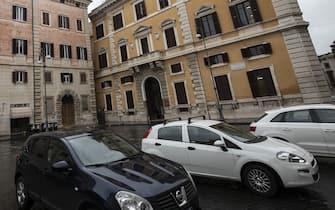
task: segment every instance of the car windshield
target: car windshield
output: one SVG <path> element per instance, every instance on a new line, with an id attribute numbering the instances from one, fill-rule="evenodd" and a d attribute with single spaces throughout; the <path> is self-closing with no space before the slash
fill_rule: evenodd
<path id="1" fill-rule="evenodd" d="M 255 143 L 263 141 L 267 138 L 266 137 L 262 137 L 253 135 L 253 134 L 248 131 L 245 131 L 237 127 L 224 123 L 218 123 L 220 124 L 216 124 L 209 127 L 211 127 L 222 132 L 231 137 L 241 142 L 246 143 Z"/>
<path id="2" fill-rule="evenodd" d="M 69 142 L 72 147 L 82 163 L 86 166 L 95 166 L 107 164 L 122 160 L 127 159 L 138 154 L 139 154 L 139 150 L 138 150 L 125 141 L 120 137 L 114 134 L 90 134 L 88 135 L 84 135 L 76 137 L 70 139 Z"/>

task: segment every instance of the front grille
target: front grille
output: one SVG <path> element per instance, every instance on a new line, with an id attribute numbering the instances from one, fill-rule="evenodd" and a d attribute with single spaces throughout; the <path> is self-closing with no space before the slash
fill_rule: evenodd
<path id="1" fill-rule="evenodd" d="M 180 208 L 176 202 L 173 196 L 177 190 L 184 186 L 186 193 L 188 202 L 190 202 L 196 193 L 194 188 L 191 182 L 188 181 L 180 186 L 179 186 L 173 190 L 160 196 L 156 201 L 161 210 L 180 210 Z M 187 204 L 184 206 L 188 206 Z"/>

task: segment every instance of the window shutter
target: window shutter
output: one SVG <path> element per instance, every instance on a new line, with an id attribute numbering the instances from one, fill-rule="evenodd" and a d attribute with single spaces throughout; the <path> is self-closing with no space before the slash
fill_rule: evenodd
<path id="1" fill-rule="evenodd" d="M 132 91 L 127 91 L 126 94 L 127 99 L 127 103 L 128 109 L 134 109 L 134 104 L 133 95 Z"/>
<path id="2" fill-rule="evenodd" d="M 16 19 L 16 8 L 18 7 L 14 6 L 12 8 L 12 18 L 15 19 Z"/>
<path id="3" fill-rule="evenodd" d="M 204 57 L 204 62 L 206 66 L 209 66 L 209 57 Z"/>
<path id="4" fill-rule="evenodd" d="M 26 21 L 27 21 L 27 9 L 25 8 L 23 8 L 23 20 Z"/>
<path id="5" fill-rule="evenodd" d="M 223 60 L 224 63 L 229 63 L 229 57 L 228 53 L 224 53 L 222 54 Z"/>
<path id="6" fill-rule="evenodd" d="M 64 58 L 64 45 L 60 45 L 60 58 Z"/>
<path id="7" fill-rule="evenodd" d="M 73 83 L 73 75 L 71 74 L 69 74 L 70 78 L 70 83 Z"/>
<path id="8" fill-rule="evenodd" d="M 250 53 L 248 48 L 243 48 L 241 49 L 242 57 L 245 58 L 249 58 L 250 57 Z"/>
<path id="9" fill-rule="evenodd" d="M 213 14 L 212 12 L 213 22 L 214 20 L 215 29 L 217 34 L 222 33 L 220 24 L 217 13 L 215 11 Z"/>
<path id="10" fill-rule="evenodd" d="M 72 48 L 73 47 L 69 46 L 69 58 L 72 59 Z"/>
<path id="11" fill-rule="evenodd" d="M 247 74 L 249 82 L 250 87 L 254 98 L 256 98 L 258 94 L 257 87 L 257 81 L 256 81 L 257 79 L 254 73 L 255 72 L 247 72 Z"/>
<path id="12" fill-rule="evenodd" d="M 79 61 L 80 57 L 80 48 L 78 47 L 76 47 L 77 58 Z"/>
<path id="13" fill-rule="evenodd" d="M 16 73 L 18 72 L 12 72 L 12 81 L 15 85 L 16 81 Z"/>
<path id="14" fill-rule="evenodd" d="M 64 18 L 66 19 L 66 28 L 68 28 L 69 30 L 70 26 L 69 17 Z"/>
<path id="15" fill-rule="evenodd" d="M 259 22 L 263 20 L 262 19 L 258 5 L 257 0 L 249 0 L 250 5 L 254 16 L 255 22 Z"/>
<path id="16" fill-rule="evenodd" d="M 201 19 L 200 18 L 196 18 L 195 20 L 196 24 L 196 33 L 200 35 L 201 35 L 201 39 L 205 38 L 204 37 L 204 34 L 202 33 L 203 29 L 202 31 L 202 26 Z"/>
<path id="17" fill-rule="evenodd" d="M 145 1 L 141 2 L 143 3 L 143 9 L 142 7 L 143 11 L 143 16 L 147 16 L 146 8 Z"/>
<path id="18" fill-rule="evenodd" d="M 24 72 L 24 83 L 27 83 L 28 81 L 28 73 L 26 72 Z"/>
<path id="19" fill-rule="evenodd" d="M 51 57 L 54 57 L 54 44 L 53 43 L 49 44 L 51 45 Z"/>
<path id="20" fill-rule="evenodd" d="M 101 82 L 101 88 L 105 88 L 105 83 L 103 82 Z"/>
<path id="21" fill-rule="evenodd" d="M 236 8 L 236 6 L 231 6 L 229 7 L 233 22 L 235 28 L 239 28 L 241 26 L 240 23 Z"/>
<path id="22" fill-rule="evenodd" d="M 28 46 L 27 45 L 27 40 L 24 40 L 24 55 L 27 55 Z"/>
<path id="23" fill-rule="evenodd" d="M 263 45 L 265 51 L 265 54 L 272 54 L 272 47 L 270 43 L 266 43 L 264 44 Z"/>
<path id="24" fill-rule="evenodd" d="M 62 18 L 59 14 L 58 19 L 58 26 L 61 27 L 62 26 L 61 22 Z"/>
<path id="25" fill-rule="evenodd" d="M 85 60 L 88 60 L 87 52 L 87 48 L 84 48 L 84 52 Z"/>
<path id="26" fill-rule="evenodd" d="M 61 73 L 61 82 L 64 83 L 65 81 L 64 77 L 64 73 Z"/>
<path id="27" fill-rule="evenodd" d="M 17 54 L 17 39 L 13 39 L 12 42 L 12 52 L 13 54 Z"/>

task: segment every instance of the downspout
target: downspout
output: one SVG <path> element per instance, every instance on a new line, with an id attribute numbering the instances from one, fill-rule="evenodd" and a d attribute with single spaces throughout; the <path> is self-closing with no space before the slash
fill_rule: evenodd
<path id="1" fill-rule="evenodd" d="M 33 124 L 37 123 L 35 121 L 35 84 L 36 86 L 35 81 L 35 49 L 34 40 L 35 36 L 34 27 L 34 0 L 31 0 L 32 8 L 32 48 L 33 64 L 33 105 L 32 103 L 33 111 Z"/>

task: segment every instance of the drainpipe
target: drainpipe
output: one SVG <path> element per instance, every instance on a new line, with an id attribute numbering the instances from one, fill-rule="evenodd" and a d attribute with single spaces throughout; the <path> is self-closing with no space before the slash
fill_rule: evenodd
<path id="1" fill-rule="evenodd" d="M 35 49 L 34 40 L 35 36 L 34 27 L 34 0 L 31 0 L 32 10 L 32 48 L 33 64 L 33 101 L 32 105 L 33 111 L 33 124 L 37 123 L 35 121 L 35 84 L 36 86 L 35 81 Z"/>

